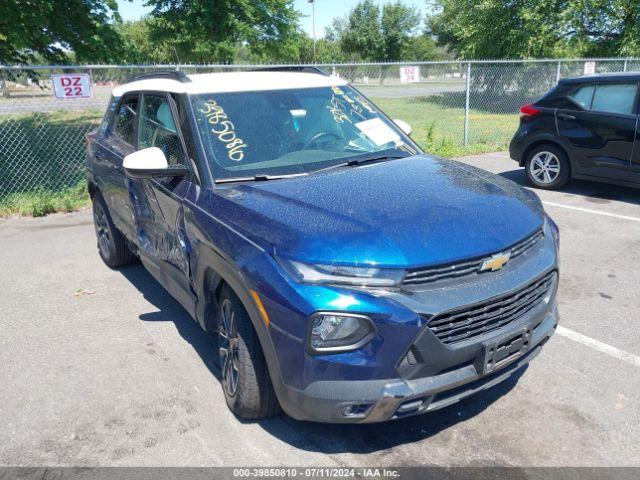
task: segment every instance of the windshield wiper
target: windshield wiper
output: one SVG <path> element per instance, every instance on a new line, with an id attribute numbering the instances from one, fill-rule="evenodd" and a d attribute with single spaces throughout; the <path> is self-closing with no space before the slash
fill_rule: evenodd
<path id="1" fill-rule="evenodd" d="M 352 166 L 359 166 L 367 163 L 380 161 L 387 160 L 392 160 L 409 157 L 409 155 L 387 154 L 379 155 L 362 158 L 354 158 L 346 162 L 341 163 L 327 167 L 322 169 L 316 170 L 313 172 L 320 172 L 340 168 Z"/>
<path id="2" fill-rule="evenodd" d="M 260 174 L 251 176 L 243 177 L 239 177 L 223 178 L 215 180 L 215 183 L 235 183 L 239 182 L 260 181 L 265 181 L 304 176 L 309 175 L 306 173 L 299 173 L 297 174 L 276 175 L 272 175 Z"/>

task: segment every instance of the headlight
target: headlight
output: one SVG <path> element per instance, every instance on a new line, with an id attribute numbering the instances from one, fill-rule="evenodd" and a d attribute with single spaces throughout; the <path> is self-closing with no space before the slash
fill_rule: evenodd
<path id="1" fill-rule="evenodd" d="M 314 314 L 310 318 L 310 329 L 308 337 L 308 348 L 311 353 L 320 353 L 341 352 L 353 350 L 359 348 L 369 342 L 375 335 L 375 327 L 368 317 L 361 315 L 331 312 L 322 312 Z"/>
<path id="2" fill-rule="evenodd" d="M 329 265 L 311 265 L 296 261 L 279 259 L 280 264 L 296 278 L 300 281 L 305 283 L 322 284 L 342 284 L 360 286 L 374 286 L 378 287 L 387 286 L 395 286 L 401 281 L 405 273 L 404 269 L 394 269 L 367 267 L 335 266 Z"/>

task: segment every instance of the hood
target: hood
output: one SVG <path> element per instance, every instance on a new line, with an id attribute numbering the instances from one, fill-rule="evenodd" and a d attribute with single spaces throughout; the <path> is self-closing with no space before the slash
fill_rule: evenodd
<path id="1" fill-rule="evenodd" d="M 515 183 L 481 170 L 453 161 L 421 155 L 358 167 L 348 167 L 296 178 L 241 184 L 217 190 L 211 195 L 224 205 L 216 206 L 213 214 L 276 255 L 309 263 L 409 267 L 446 263 L 495 253 L 519 241 L 539 228 L 544 223 L 540 204 Z"/>

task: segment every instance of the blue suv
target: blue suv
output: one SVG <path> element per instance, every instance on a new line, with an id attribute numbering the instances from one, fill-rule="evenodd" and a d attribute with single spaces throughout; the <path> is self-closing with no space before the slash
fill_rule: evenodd
<path id="1" fill-rule="evenodd" d="M 295 419 L 351 423 L 386 421 L 439 409 L 508 378 L 536 356 L 557 326 L 558 232 L 536 195 L 507 180 L 463 164 L 426 155 L 409 137 L 410 126 L 388 118 L 358 91 L 342 80 L 306 68 L 282 70 L 190 75 L 177 72 L 155 72 L 116 88 L 101 126 L 87 136 L 87 169 L 99 254 L 109 267 L 115 268 L 138 260 L 204 329 L 217 335 L 222 385 L 228 407 L 241 418 L 259 419 L 283 410 Z"/>

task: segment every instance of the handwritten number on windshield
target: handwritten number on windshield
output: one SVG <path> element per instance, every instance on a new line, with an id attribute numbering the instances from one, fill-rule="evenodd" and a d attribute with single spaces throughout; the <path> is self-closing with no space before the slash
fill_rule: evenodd
<path id="1" fill-rule="evenodd" d="M 247 146 L 243 140 L 237 136 L 235 129 L 235 125 L 229 120 L 225 111 L 215 100 L 211 99 L 204 102 L 203 107 L 198 110 L 204 114 L 209 124 L 212 126 L 211 131 L 225 146 L 228 151 L 227 155 L 230 160 L 238 162 L 243 160 L 245 155 L 244 150 Z"/>

